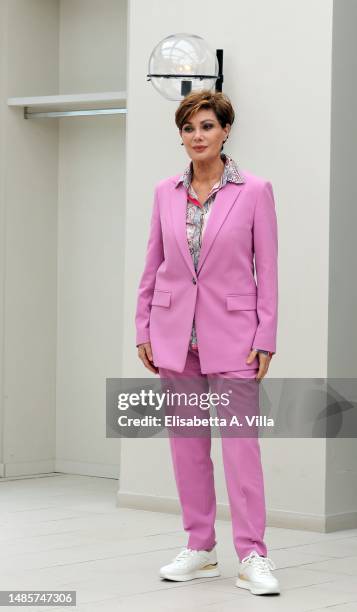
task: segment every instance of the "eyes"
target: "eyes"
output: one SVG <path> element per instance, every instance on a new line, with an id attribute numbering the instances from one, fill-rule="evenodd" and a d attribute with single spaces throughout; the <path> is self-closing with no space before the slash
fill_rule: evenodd
<path id="1" fill-rule="evenodd" d="M 204 130 L 208 130 L 214 127 L 214 124 L 209 122 L 203 124 L 203 128 Z M 192 126 L 188 125 L 187 125 L 183 127 L 183 131 L 189 133 L 187 132 L 191 132 L 193 130 Z"/>

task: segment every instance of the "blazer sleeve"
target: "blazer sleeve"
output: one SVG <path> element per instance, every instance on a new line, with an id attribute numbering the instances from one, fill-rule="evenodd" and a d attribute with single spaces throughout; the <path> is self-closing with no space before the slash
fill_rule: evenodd
<path id="1" fill-rule="evenodd" d="M 258 195 L 254 214 L 253 229 L 253 236 L 256 274 L 257 282 L 257 311 L 259 323 L 253 340 L 252 345 L 274 353 L 276 352 L 276 345 L 278 310 L 278 240 L 277 221 L 273 190 L 271 182 L 265 181 L 263 186 Z"/>
<path id="2" fill-rule="evenodd" d="M 143 343 L 150 341 L 149 326 L 150 312 L 156 277 L 156 273 L 160 265 L 164 259 L 164 254 L 160 216 L 158 198 L 158 187 L 156 186 L 154 192 L 154 201 L 152 211 L 149 235 L 147 245 L 144 269 L 139 284 L 137 296 L 137 302 L 135 318 L 136 332 L 136 346 Z"/>

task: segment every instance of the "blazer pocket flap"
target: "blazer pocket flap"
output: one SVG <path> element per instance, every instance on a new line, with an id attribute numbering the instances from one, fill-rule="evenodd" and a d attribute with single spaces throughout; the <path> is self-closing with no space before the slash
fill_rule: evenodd
<path id="1" fill-rule="evenodd" d="M 230 295 L 226 296 L 226 304 L 228 310 L 256 310 L 257 298 L 256 294 L 244 294 L 238 295 Z"/>
<path id="2" fill-rule="evenodd" d="M 168 291 L 154 290 L 154 292 L 151 304 L 154 305 L 159 306 L 168 307 L 170 306 L 171 298 L 171 292 Z"/>

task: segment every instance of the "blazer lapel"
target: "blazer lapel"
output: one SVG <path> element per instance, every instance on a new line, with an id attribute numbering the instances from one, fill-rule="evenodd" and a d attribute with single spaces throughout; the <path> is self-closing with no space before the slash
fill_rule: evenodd
<path id="1" fill-rule="evenodd" d="M 203 236 L 201 248 L 198 262 L 197 273 L 198 274 L 207 256 L 220 229 L 228 214 L 240 193 L 245 183 L 239 184 L 237 183 L 227 182 L 217 193 L 209 215 Z"/>
<path id="2" fill-rule="evenodd" d="M 223 223 L 241 191 L 243 184 L 227 182 L 217 193 L 211 210 L 203 236 L 202 244 L 198 263 L 197 274 L 198 274 Z M 186 230 L 186 218 L 187 192 L 184 186 L 181 184 L 173 189 L 171 201 L 171 217 L 177 243 L 184 259 L 192 275 L 196 277 L 196 273 L 188 245 Z"/>
<path id="3" fill-rule="evenodd" d="M 171 215 L 173 227 L 178 246 L 187 265 L 192 275 L 196 277 L 196 273 L 188 244 L 186 230 L 186 215 L 187 193 L 186 188 L 181 184 L 173 190 L 171 201 Z"/>

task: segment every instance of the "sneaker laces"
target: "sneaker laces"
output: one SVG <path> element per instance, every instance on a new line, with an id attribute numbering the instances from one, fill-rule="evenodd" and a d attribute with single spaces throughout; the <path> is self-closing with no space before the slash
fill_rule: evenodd
<path id="1" fill-rule="evenodd" d="M 242 563 L 246 563 L 253 566 L 262 574 L 269 574 L 271 569 L 272 570 L 276 569 L 276 566 L 272 559 L 268 557 L 261 557 L 256 551 L 252 551 L 249 555 L 242 559 Z"/>
<path id="2" fill-rule="evenodd" d="M 187 558 L 192 556 L 192 553 L 197 553 L 197 551 L 189 548 L 184 547 L 180 552 L 172 561 L 178 562 L 183 561 L 185 561 Z"/>

